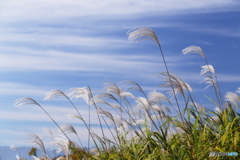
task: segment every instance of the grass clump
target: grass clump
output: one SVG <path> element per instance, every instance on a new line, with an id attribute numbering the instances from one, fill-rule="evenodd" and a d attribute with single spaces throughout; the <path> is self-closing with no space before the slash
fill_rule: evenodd
<path id="1" fill-rule="evenodd" d="M 69 90 L 65 93 L 59 90 L 54 90 L 49 92 L 44 99 L 49 100 L 61 96 L 67 99 L 76 111 L 77 115 L 69 115 L 69 117 L 79 119 L 84 125 L 88 133 L 88 143 L 87 148 L 83 146 L 81 140 L 78 136 L 77 132 L 72 125 L 61 126 L 49 115 L 41 105 L 31 98 L 22 98 L 16 101 L 16 105 L 19 106 L 26 104 L 34 104 L 40 107 L 56 125 L 63 134 L 61 138 L 55 138 L 52 143 L 59 148 L 59 151 L 64 151 L 65 156 L 61 159 L 73 160 L 77 159 L 96 160 L 156 160 L 160 159 L 167 160 L 191 160 L 214 159 L 238 159 L 239 156 L 232 157 L 222 156 L 210 156 L 210 152 L 236 152 L 240 147 L 239 137 L 240 127 L 240 121 L 238 109 L 240 97 L 236 93 L 228 92 L 224 99 L 221 93 L 216 72 L 211 64 L 209 66 L 206 56 L 200 47 L 196 46 L 189 46 L 183 50 L 183 54 L 196 53 L 200 54 L 204 59 L 206 63 L 202 68 L 200 74 L 206 76 L 203 82 L 208 84 L 206 88 L 212 86 L 216 97 L 216 102 L 207 97 L 215 105 L 215 109 L 211 110 L 195 102 L 191 87 L 179 77 L 169 71 L 160 43 L 157 36 L 153 30 L 148 28 L 140 28 L 128 31 L 129 41 L 153 40 L 158 46 L 165 65 L 166 71 L 158 74 L 162 79 L 162 84 L 158 87 L 165 88 L 169 88 L 167 96 L 155 90 L 146 94 L 138 83 L 129 80 L 116 83 L 112 82 L 106 83 L 103 91 L 93 92 L 90 87 L 78 88 L 74 88 Z M 87 120 L 83 119 L 78 109 L 72 101 L 72 98 L 83 99 L 86 103 L 88 107 L 89 116 Z M 95 110 L 98 120 L 101 133 L 97 134 L 92 130 L 90 113 L 93 108 Z M 28 133 L 31 138 L 31 142 L 37 144 L 43 151 L 44 155 L 44 159 L 50 159 L 45 150 L 43 142 L 36 134 Z M 78 137 L 79 145 L 68 137 L 67 133 L 73 133 Z M 90 142 L 95 143 L 95 148 L 90 149 Z M 49 134 L 52 131 L 47 130 Z M 107 128 L 108 134 L 106 132 Z"/>

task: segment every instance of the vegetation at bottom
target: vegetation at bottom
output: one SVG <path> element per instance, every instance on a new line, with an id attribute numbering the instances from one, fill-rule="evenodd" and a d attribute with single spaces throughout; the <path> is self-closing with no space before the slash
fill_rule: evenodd
<path id="1" fill-rule="evenodd" d="M 78 133 L 71 124 L 60 126 L 40 104 L 31 98 L 21 98 L 15 101 L 16 106 L 20 106 L 28 104 L 32 104 L 41 108 L 59 129 L 62 133 L 62 137 L 53 137 L 50 129 L 44 128 L 45 132 L 52 136 L 53 142 L 50 144 L 59 151 L 64 151 L 64 156 L 54 158 L 60 160 L 126 160 L 199 160 L 209 159 L 216 160 L 239 159 L 240 157 L 237 153 L 240 147 L 239 136 L 240 131 L 239 104 L 240 98 L 238 95 L 240 88 L 234 93 L 232 91 L 222 95 L 214 67 L 208 63 L 206 56 L 202 49 L 198 46 L 190 46 L 182 50 L 183 54 L 197 53 L 201 55 L 206 64 L 202 68 L 200 75 L 206 76 L 202 82 L 207 84 L 206 88 L 213 89 L 214 98 L 206 97 L 212 105 L 212 109 L 196 102 L 194 94 L 191 87 L 179 77 L 170 72 L 157 36 L 153 30 L 148 28 L 138 28 L 127 32 L 129 41 L 153 40 L 158 46 L 165 66 L 166 71 L 157 74 L 161 80 L 160 88 L 166 88 L 167 92 L 167 96 L 154 90 L 146 94 L 140 85 L 133 81 L 129 80 L 116 83 L 111 81 L 105 84 L 103 91 L 93 92 L 90 87 L 76 88 L 70 89 L 65 93 L 59 90 L 50 91 L 43 100 L 49 100 L 60 96 L 67 99 L 72 107 L 76 110 L 76 114 L 67 115 L 71 118 L 79 119 L 79 123 L 84 125 L 88 134 L 87 140 L 88 144 L 86 147 L 82 145 L 81 138 L 79 138 Z M 36 155 L 36 149 L 33 148 L 28 154 L 36 160 L 44 160 L 55 159 L 47 154 L 43 140 L 33 133 L 27 133 L 30 142 L 42 149 L 43 155 Z M 86 119 L 82 118 L 81 112 L 75 105 L 71 99 L 84 99 L 88 108 L 89 117 Z M 92 120 L 90 114 L 94 109 L 98 120 L 101 134 L 96 134 L 92 128 Z M 209 152 L 236 152 L 234 156 L 218 156 Z M 78 137 L 78 142 L 74 142 L 68 137 L 67 133 L 73 133 Z M 95 147 L 90 149 L 90 143 L 94 143 Z M 18 152 L 17 158 L 23 159 Z M 11 147 L 17 151 L 17 147 Z"/>

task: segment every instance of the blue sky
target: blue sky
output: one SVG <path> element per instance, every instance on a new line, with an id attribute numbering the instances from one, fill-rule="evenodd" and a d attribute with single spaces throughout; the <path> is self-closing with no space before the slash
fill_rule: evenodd
<path id="1" fill-rule="evenodd" d="M 39 1 L 23 0 L 1 0 L 0 5 L 0 107 L 0 145 L 10 146 L 12 144 L 19 146 L 28 146 L 27 141 L 26 131 L 34 133 L 44 138 L 43 127 L 49 127 L 57 137 L 58 133 L 56 127 L 39 107 L 31 105 L 25 106 L 20 109 L 16 108 L 13 101 L 22 97 L 31 97 L 41 104 L 60 125 L 70 123 L 75 127 L 85 144 L 87 137 L 87 133 L 79 121 L 69 120 L 65 115 L 76 112 L 64 98 L 60 97 L 52 101 L 43 101 L 45 94 L 54 89 L 65 91 L 71 88 L 89 86 L 95 91 L 103 90 L 103 84 L 109 79 L 117 82 L 125 80 L 133 80 L 139 83 L 147 93 L 153 90 L 164 91 L 155 87 L 160 84 L 161 79 L 151 75 L 165 71 L 158 47 L 155 43 L 148 41 L 133 43 L 128 43 L 126 32 L 131 29 L 142 26 L 152 28 L 156 33 L 162 46 L 169 69 L 192 86 L 197 102 L 211 108 L 211 104 L 202 94 L 210 96 L 214 93 L 212 88 L 202 91 L 207 84 L 198 84 L 205 77 L 198 74 L 205 63 L 201 56 L 196 54 L 185 55 L 181 54 L 182 49 L 191 45 L 197 45 L 202 48 L 210 64 L 214 66 L 218 76 L 223 95 L 228 91 L 235 92 L 240 85 L 239 61 L 240 47 L 240 2 L 236 0 L 203 0 L 199 1 L 185 0 L 164 0 L 160 1 L 154 0 L 147 1 L 143 0 L 124 0 L 118 1 L 104 0 L 98 1 L 94 0 L 43 0 Z M 87 107 L 82 100 L 74 100 L 83 115 L 87 117 Z M 45 136 L 44 140 L 47 145 L 51 139 Z M 100 131 L 97 126 L 94 131 Z M 91 114 L 94 118 L 94 110 Z M 77 138 L 72 135 L 73 140 Z"/>

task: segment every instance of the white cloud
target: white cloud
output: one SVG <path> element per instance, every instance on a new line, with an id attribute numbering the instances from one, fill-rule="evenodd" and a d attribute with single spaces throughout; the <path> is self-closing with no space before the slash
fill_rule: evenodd
<path id="1" fill-rule="evenodd" d="M 5 120 L 23 121 L 36 122 L 45 122 L 54 123 L 48 116 L 39 106 L 35 105 L 25 105 L 21 107 L 21 109 L 16 108 L 9 110 L 2 110 L 0 119 Z M 62 106 L 58 101 L 59 106 L 42 105 L 42 106 L 55 121 L 59 123 L 79 123 L 83 124 L 80 120 L 76 119 L 70 120 L 67 116 L 67 114 L 71 113 L 73 114 L 77 114 L 77 112 L 69 102 L 69 105 Z M 79 111 L 83 118 L 84 119 L 88 119 L 88 109 L 86 104 L 82 103 L 81 104 L 82 109 L 77 107 Z M 94 112 L 95 109 L 92 107 L 91 111 L 92 123 L 98 123 L 96 115 Z M 40 103 L 40 106 L 42 102 L 37 102 Z M 50 103 L 52 102 L 47 102 Z"/>
<path id="2" fill-rule="evenodd" d="M 240 82 L 240 75 L 233 75 L 221 74 L 216 75 L 218 76 L 218 80 L 221 82 Z"/>
<path id="3" fill-rule="evenodd" d="M 29 45 L 34 44 L 34 45 L 49 46 L 49 47 L 56 46 L 62 46 L 60 47 L 68 46 L 89 47 L 106 47 L 111 48 L 111 46 L 114 46 L 114 48 L 119 47 L 127 46 L 127 37 L 126 40 L 115 39 L 110 37 L 102 38 L 104 37 L 84 37 L 80 35 L 63 35 L 59 34 L 43 33 L 34 33 L 30 34 L 28 33 L 24 33 L 24 29 L 18 31 L 23 33 L 12 33 L 15 31 L 8 33 L 1 33 L 0 42 L 9 43 L 9 42 L 14 43 L 28 43 Z"/>
<path id="4" fill-rule="evenodd" d="M 202 27 L 203 28 L 193 27 L 192 28 L 188 28 L 188 30 L 203 32 L 211 34 L 226 36 L 236 37 L 240 37 L 240 31 L 239 29 L 235 29 L 227 28 L 226 29 L 222 28 L 208 28 L 210 27 L 206 28 Z M 208 44 L 207 42 L 206 44 Z"/>
<path id="5" fill-rule="evenodd" d="M 34 86 L 20 83 L 12 82 L 2 82 L 4 81 L 0 82 L 1 89 L 0 91 L 0 95 L 8 96 L 10 95 L 27 96 L 25 95 L 40 96 L 44 96 L 48 91 L 49 90 L 45 90 L 39 87 Z"/>
<path id="6" fill-rule="evenodd" d="M 155 67 L 156 71 L 162 63 L 158 62 L 152 62 L 146 61 L 152 59 L 156 59 L 158 58 L 153 56 L 149 57 L 148 56 L 132 55 L 123 55 L 96 53 L 98 54 L 84 53 L 76 54 L 68 52 L 63 52 L 50 50 L 46 51 L 25 49 L 11 48 L 5 50 L 3 54 L 0 55 L 0 70 L 5 71 L 17 71 L 22 70 L 20 71 L 49 70 L 76 71 L 96 71 L 115 72 L 115 73 L 128 71 L 129 72 L 138 70 L 139 72 L 149 70 L 144 66 L 148 66 L 152 71 Z"/>
<path id="7" fill-rule="evenodd" d="M 131 0 L 133 1 L 125 0 L 118 1 L 106 0 L 90 0 L 86 1 L 72 0 L 43 0 L 39 1 L 23 0 L 6 0 L 1 2 L 1 20 L 10 21 L 14 22 L 23 20 L 42 21 L 49 20 L 56 21 L 56 19 L 62 19 L 70 17 L 76 17 L 85 16 L 100 17 L 105 18 L 105 16 L 115 18 L 124 17 L 126 18 L 141 14 L 150 15 L 169 14 L 178 13 L 182 11 L 190 10 L 193 12 L 201 12 L 205 11 L 212 12 L 216 10 L 231 10 L 239 4 L 239 1 L 229 0 L 211 0 L 213 1 L 205 0 L 198 1 L 184 0 L 161 0 L 163 1 L 153 0 L 148 1 L 142 0 Z"/>

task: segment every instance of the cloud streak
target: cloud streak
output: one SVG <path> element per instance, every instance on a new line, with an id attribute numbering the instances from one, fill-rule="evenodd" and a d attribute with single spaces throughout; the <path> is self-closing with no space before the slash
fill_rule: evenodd
<path id="1" fill-rule="evenodd" d="M 4 0 L 1 5 L 1 20 L 12 22 L 11 21 L 31 20 L 34 21 L 45 21 L 46 19 L 56 21 L 56 19 L 62 19 L 70 17 L 79 17 L 84 16 L 101 17 L 105 16 L 106 17 L 117 18 L 122 17 L 127 18 L 126 15 L 130 18 L 135 15 L 144 14 L 152 15 L 167 14 L 174 14 L 185 11 L 200 12 L 208 11 L 209 12 L 227 10 L 231 10 L 237 6 L 240 2 L 233 0 L 214 0 L 210 1 L 206 0 L 199 1 L 183 0 L 180 1 L 168 0 L 159 1 L 155 0 L 148 1 L 140 0 L 134 0 L 132 1 L 124 0 L 117 2 L 109 0 L 96 1 L 94 0 L 85 1 L 71 0 L 64 0 L 60 1 L 54 0 L 44 0 L 40 1 L 22 0 L 21 1 L 15 0 Z"/>

